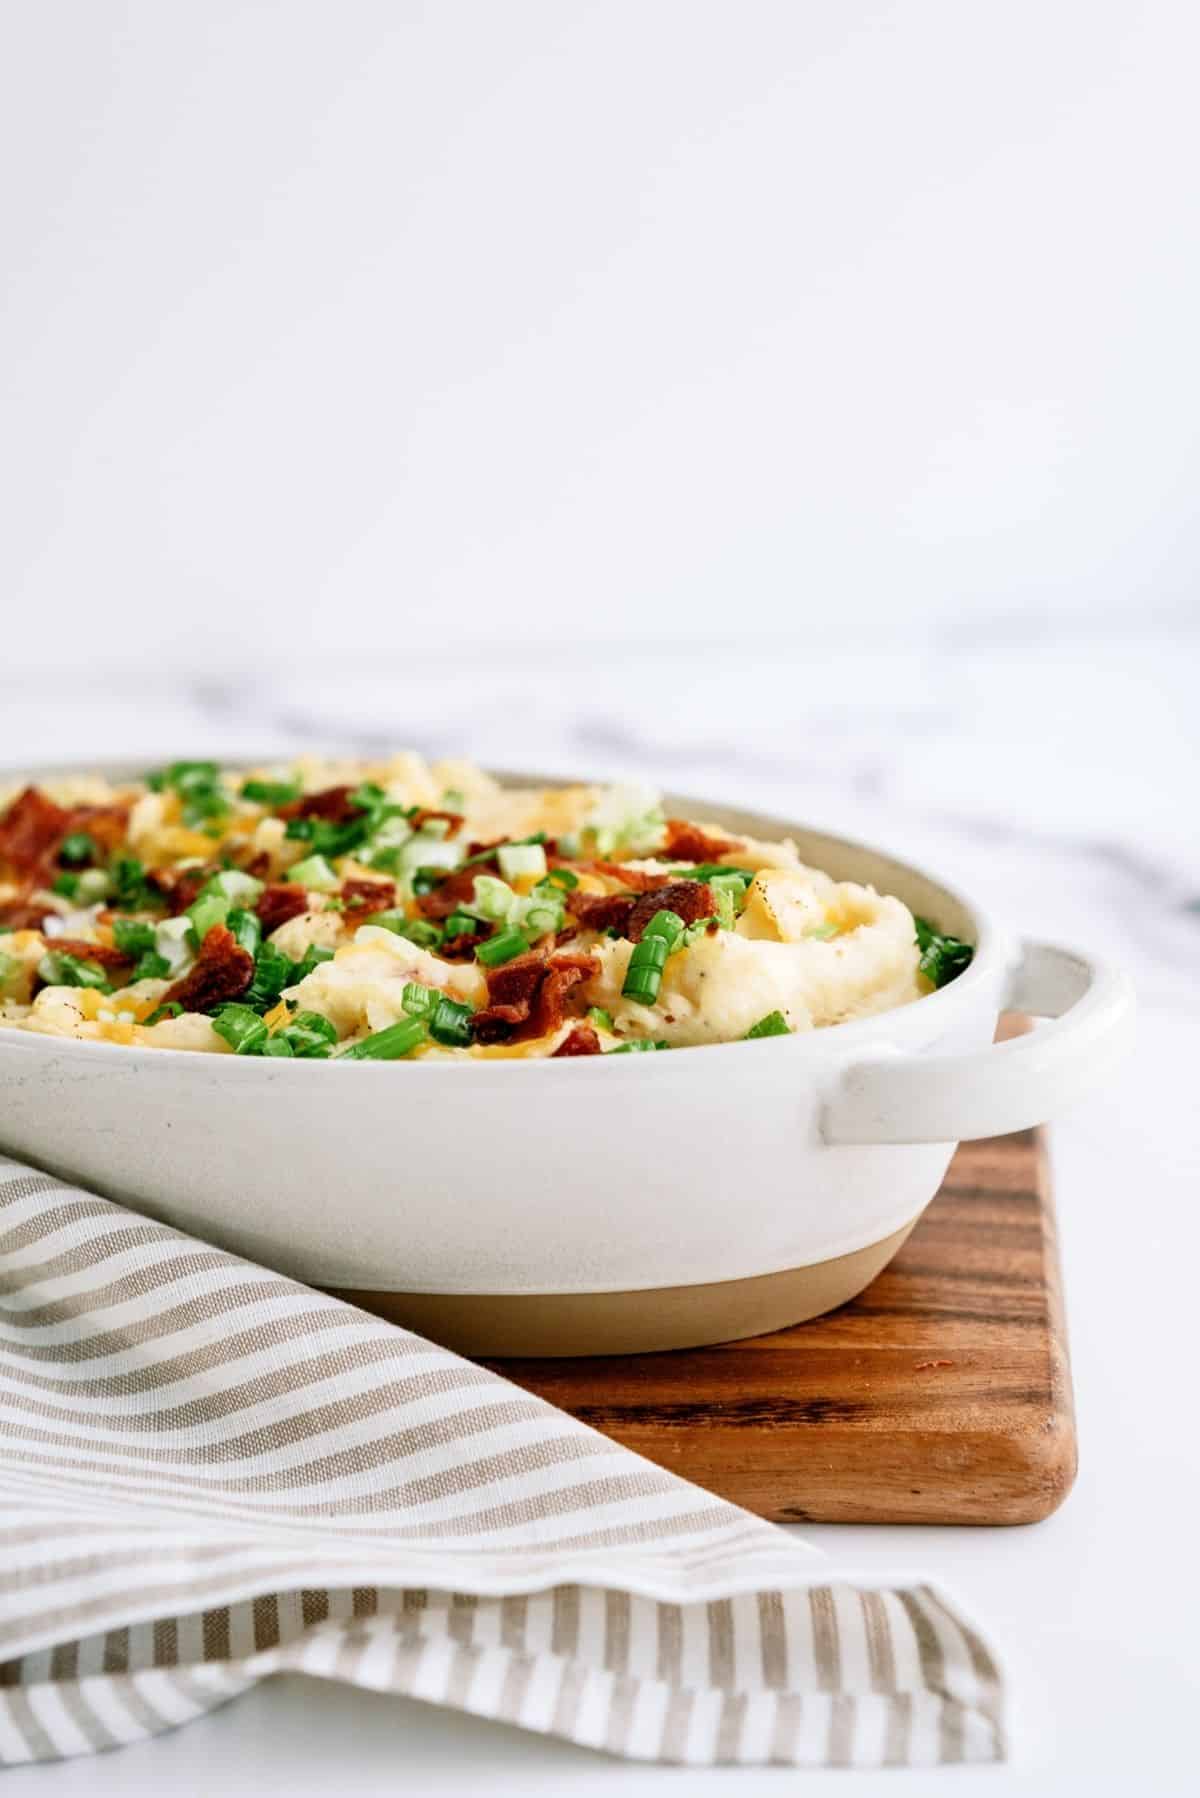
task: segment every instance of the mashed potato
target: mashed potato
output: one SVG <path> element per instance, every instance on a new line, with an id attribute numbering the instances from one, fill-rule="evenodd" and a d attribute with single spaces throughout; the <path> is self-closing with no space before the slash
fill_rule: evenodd
<path id="1" fill-rule="evenodd" d="M 637 785 L 507 789 L 473 765 L 401 754 L 379 763 L 299 761 L 233 773 L 206 762 L 176 763 L 141 781 L 115 787 L 95 776 L 0 796 L 0 1024 L 44 1034 L 136 1046 L 295 1059 L 533 1058 L 690 1047 L 822 1029 L 909 1003 L 964 971 L 972 949 L 913 916 L 899 899 L 804 866 L 794 844 L 730 835 L 714 824 L 666 818 L 658 794 Z"/>

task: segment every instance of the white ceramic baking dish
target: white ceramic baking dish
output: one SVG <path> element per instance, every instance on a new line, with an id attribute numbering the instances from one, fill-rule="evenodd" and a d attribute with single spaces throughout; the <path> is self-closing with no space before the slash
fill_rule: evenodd
<path id="1" fill-rule="evenodd" d="M 897 1011 L 812 1033 L 648 1056 L 410 1064 L 291 1062 L 82 1043 L 0 1028 L 0 1147 L 311 1284 L 336 1289 L 468 1352 L 491 1354 L 591 1353 L 666 1348 L 747 1335 L 813 1316 L 860 1291 L 897 1249 L 937 1189 L 957 1141 L 1020 1130 L 1047 1120 L 1104 1072 L 1120 1045 L 1133 1007 L 1125 978 L 1070 950 L 1013 940 L 974 904 L 919 870 L 870 848 L 764 816 L 672 796 L 669 811 L 765 839 L 794 836 L 804 861 L 903 898 L 914 911 L 977 946 L 972 966 L 953 983 Z M 1056 1021 L 994 1046 L 998 1015 L 1007 1008 Z"/>

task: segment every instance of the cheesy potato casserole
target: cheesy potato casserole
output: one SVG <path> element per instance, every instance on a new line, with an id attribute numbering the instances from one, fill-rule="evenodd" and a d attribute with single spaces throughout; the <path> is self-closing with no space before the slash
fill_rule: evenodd
<path id="1" fill-rule="evenodd" d="M 0 796 L 0 1025 L 44 1034 L 155 1048 L 340 1060 L 579 1056 L 668 1050 L 824 1028 L 911 1002 L 964 970 L 972 948 L 914 917 L 899 899 L 802 865 L 794 844 L 733 837 L 705 823 L 666 817 L 656 794 L 630 786 L 507 789 L 473 766 L 400 755 L 382 762 L 328 763 L 309 760 L 233 773 L 207 761 L 181 761 L 132 783 L 66 778 Z"/>

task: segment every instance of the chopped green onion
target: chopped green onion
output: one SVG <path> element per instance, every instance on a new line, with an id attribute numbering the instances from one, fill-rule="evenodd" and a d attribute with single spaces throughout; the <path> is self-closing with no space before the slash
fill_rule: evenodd
<path id="1" fill-rule="evenodd" d="M 670 953 L 680 945 L 684 932 L 683 920 L 671 909 L 663 908 L 656 912 L 648 923 L 640 941 L 635 944 L 626 972 L 621 995 L 644 1005 L 653 1005 L 658 997 L 663 970 Z"/>
<path id="2" fill-rule="evenodd" d="M 153 950 L 149 950 L 138 958 L 134 965 L 131 977 L 132 982 L 150 978 L 167 978 L 171 972 L 171 966 L 167 959 Z"/>
<path id="3" fill-rule="evenodd" d="M 657 1001 L 667 954 L 666 945 L 663 939 L 644 939 L 650 946 L 645 952 L 638 954 L 642 944 L 637 945 L 628 965 L 622 991 L 622 995 L 648 1007 Z"/>
<path id="4" fill-rule="evenodd" d="M 373 812 L 386 803 L 386 792 L 376 783 L 367 781 L 362 783 L 348 795 L 348 803 L 362 811 Z"/>
<path id="5" fill-rule="evenodd" d="M 434 948 L 442 939 L 442 932 L 437 926 L 424 919 L 410 919 L 399 909 L 375 913 L 361 928 L 383 928 L 424 948 Z"/>
<path id="6" fill-rule="evenodd" d="M 728 887 L 714 885 L 712 889 L 716 905 L 716 915 L 718 923 L 722 929 L 731 930 L 735 927 L 737 915 L 737 906 L 734 894 Z"/>
<path id="7" fill-rule="evenodd" d="M 466 867 L 485 862 L 498 857 L 500 845 L 491 845 L 480 850 L 463 861 L 460 865 Z M 532 845 L 544 845 L 547 840 L 546 832 L 536 832 L 522 839 L 511 839 L 502 846 L 508 848 L 520 848 Z"/>
<path id="8" fill-rule="evenodd" d="M 97 859 L 96 845 L 92 837 L 85 832 L 74 832 L 67 835 L 60 845 L 58 858 L 61 864 L 67 867 L 80 867 Z"/>
<path id="9" fill-rule="evenodd" d="M 558 867 L 548 871 L 541 885 L 561 888 L 566 891 L 571 891 L 579 885 L 579 877 L 573 870 L 563 867 Z"/>
<path id="10" fill-rule="evenodd" d="M 239 907 L 229 911 L 225 920 L 227 928 L 231 931 L 237 944 L 253 956 L 257 956 L 262 939 L 262 923 L 254 912 Z"/>
<path id="11" fill-rule="evenodd" d="M 462 814 L 466 805 L 466 796 L 460 789 L 448 788 L 442 793 L 441 802 L 441 808 Z"/>
<path id="12" fill-rule="evenodd" d="M 219 786 L 197 786 L 181 793 L 183 800 L 182 814 L 185 825 L 192 828 L 212 825 L 210 832 L 215 838 L 222 833 L 215 823 L 226 815 L 229 810 L 229 797 Z"/>
<path id="13" fill-rule="evenodd" d="M 429 890 L 462 864 L 463 848 L 460 841 L 438 838 L 423 831 L 408 839 L 399 849 L 395 859 L 395 870 L 399 878 L 411 883 L 414 891 Z"/>
<path id="14" fill-rule="evenodd" d="M 412 1016 L 427 1017 L 431 1015 L 438 1005 L 441 995 L 439 989 L 427 987 L 421 983 L 406 983 L 402 991 L 401 1000 L 403 1009 Z"/>
<path id="15" fill-rule="evenodd" d="M 242 871 L 235 869 L 226 869 L 213 876 L 200 891 L 198 898 L 215 895 L 237 901 L 242 904 L 254 904 L 264 891 L 264 882 Z"/>
<path id="16" fill-rule="evenodd" d="M 80 876 L 72 873 L 63 872 L 54 879 L 51 889 L 55 894 L 69 898 L 74 898 Z"/>
<path id="17" fill-rule="evenodd" d="M 562 927 L 564 916 L 561 901 L 556 904 L 546 902 L 534 903 L 532 894 L 520 919 L 522 927 L 535 937 L 556 932 Z"/>
<path id="18" fill-rule="evenodd" d="M 222 817 L 229 811 L 229 797 L 220 782 L 217 763 L 208 761 L 182 761 L 146 776 L 146 784 L 154 791 L 161 791 L 169 787 L 179 795 L 183 802 L 183 821 L 191 828 Z"/>
<path id="19" fill-rule="evenodd" d="M 484 874 L 475 876 L 472 901 L 464 907 L 487 921 L 498 922 L 507 921 L 517 896 L 506 882 L 493 876 Z"/>
<path id="20" fill-rule="evenodd" d="M 430 1032 L 434 1039 L 444 1045 L 462 1047 L 469 1046 L 472 1041 L 469 1020 L 473 1014 L 471 1006 L 443 996 L 439 1000 L 430 1021 Z"/>
<path id="21" fill-rule="evenodd" d="M 400 1058 L 410 1053 L 426 1039 L 427 1027 L 423 1020 L 413 1019 L 394 1024 L 370 1035 L 340 1053 L 337 1059 L 347 1060 Z"/>
<path id="22" fill-rule="evenodd" d="M 156 948 L 156 933 L 154 927 L 146 923 L 126 918 L 116 918 L 113 923 L 113 934 L 116 947 L 131 958 L 147 952 L 154 952 Z"/>
<path id="23" fill-rule="evenodd" d="M 140 909 L 152 903 L 160 903 L 160 897 L 148 884 L 143 863 L 135 857 L 118 857 L 111 863 L 111 875 L 115 888 L 116 903 L 122 908 L 128 910 Z"/>
<path id="24" fill-rule="evenodd" d="M 75 893 L 76 902 L 82 905 L 90 905 L 109 896 L 111 885 L 110 876 L 103 870 L 95 867 L 86 869 L 78 875 Z"/>
<path id="25" fill-rule="evenodd" d="M 639 1039 L 626 1042 L 615 1048 L 602 1052 L 611 1055 L 629 1053 L 666 1050 L 669 1046 L 665 1041 L 648 1039 Z"/>
<path id="26" fill-rule="evenodd" d="M 368 866 L 380 872 L 394 876 L 399 874 L 399 859 L 401 852 L 401 845 L 382 844 L 376 848 L 368 846 L 359 852 L 360 859 Z"/>
<path id="27" fill-rule="evenodd" d="M 175 762 L 158 777 L 148 777 L 148 783 L 160 790 L 165 786 L 171 787 L 183 801 L 182 813 L 185 824 L 191 827 L 222 817 L 229 810 L 229 797 L 220 783 L 218 766 L 214 761 Z"/>
<path id="28" fill-rule="evenodd" d="M 470 914 L 457 909 L 446 918 L 444 933 L 446 939 L 450 940 L 463 935 L 474 935 L 479 927 L 479 921 Z"/>
<path id="29" fill-rule="evenodd" d="M 497 857 L 501 874 L 510 884 L 519 877 L 532 875 L 539 877 L 547 875 L 547 865 L 544 845 L 540 844 L 505 844 L 499 848 Z"/>
<path id="30" fill-rule="evenodd" d="M 635 945 L 631 960 L 631 965 L 635 958 L 640 958 L 646 965 L 657 967 L 661 972 L 671 951 L 671 945 L 665 937 L 646 935 L 640 944 Z"/>
<path id="31" fill-rule="evenodd" d="M 307 842 L 316 854 L 335 858 L 359 849 L 367 840 L 373 821 L 372 815 L 364 812 L 341 823 L 318 818 L 299 817 L 288 820 L 285 830 L 286 839 Z"/>
<path id="32" fill-rule="evenodd" d="M 719 863 L 703 863 L 690 866 L 685 866 L 671 870 L 682 878 L 706 882 L 717 880 L 734 880 L 742 886 L 749 886 L 755 877 L 753 870 L 729 866 Z"/>
<path id="33" fill-rule="evenodd" d="M 927 920 L 915 916 L 916 943 L 920 951 L 920 970 L 938 989 L 956 978 L 969 966 L 974 954 L 973 947 L 961 940 L 938 932 Z"/>
<path id="34" fill-rule="evenodd" d="M 611 1034 L 614 1030 L 614 1024 L 611 1014 L 603 1008 L 594 1006 L 589 1009 L 586 1015 L 587 1021 L 593 1024 L 596 1028 L 602 1028 Z"/>
<path id="35" fill-rule="evenodd" d="M 327 947 L 311 943 L 302 958 L 292 965 L 291 979 L 284 984 L 297 985 L 318 966 L 334 958 L 334 951 Z"/>
<path id="36" fill-rule="evenodd" d="M 595 842 L 598 854 L 608 858 L 619 849 L 622 853 L 647 854 L 661 842 L 665 823 L 658 794 L 642 785 L 624 783 L 607 789 L 600 794 L 583 829 L 584 838 Z"/>
<path id="37" fill-rule="evenodd" d="M 146 785 L 152 790 L 160 791 L 167 787 L 185 791 L 189 784 L 209 784 L 217 778 L 219 771 L 218 764 L 213 761 L 177 761 L 165 769 L 147 774 L 145 778 Z"/>
<path id="38" fill-rule="evenodd" d="M 212 1017 L 212 1027 L 238 1054 L 249 1055 L 260 1053 L 268 1037 L 267 1027 L 262 1018 L 250 1007 L 239 1004 L 226 1004 Z"/>
<path id="39" fill-rule="evenodd" d="M 242 783 L 241 796 L 246 800 L 273 808 L 292 803 L 301 796 L 300 782 L 294 782 L 248 779 Z"/>
<path id="40" fill-rule="evenodd" d="M 179 1017 L 183 1012 L 183 1005 L 176 1001 L 167 1001 L 159 1004 L 145 1019 L 146 1026 L 151 1027 L 165 1019 Z"/>
<path id="41" fill-rule="evenodd" d="M 525 952 L 529 946 L 526 938 L 520 929 L 506 928 L 476 947 L 475 953 L 478 961 L 489 967 L 499 966 Z"/>
<path id="42" fill-rule="evenodd" d="M 666 907 L 655 912 L 646 926 L 642 938 L 643 942 L 649 939 L 659 939 L 668 943 L 668 952 L 678 940 L 684 928 L 683 919 L 676 913 Z"/>
<path id="43" fill-rule="evenodd" d="M 706 881 L 714 890 L 729 889 L 736 895 L 744 897 L 754 877 L 746 878 L 747 871 L 732 869 L 718 869 L 706 875 Z"/>
<path id="44" fill-rule="evenodd" d="M 217 925 L 224 924 L 231 907 L 231 901 L 224 896 L 214 893 L 199 898 L 188 908 L 187 914 L 198 942 L 202 943 L 209 930 Z"/>
<path id="45" fill-rule="evenodd" d="M 802 934 L 805 939 L 812 940 L 826 941 L 835 938 L 839 933 L 838 925 L 831 923 L 826 923 L 805 929 Z"/>
<path id="46" fill-rule="evenodd" d="M 763 1017 L 748 1030 L 744 1040 L 749 1040 L 793 1033 L 781 1011 L 774 1010 Z"/>
<path id="47" fill-rule="evenodd" d="M 272 1009 L 284 987 L 295 983 L 298 970 L 290 958 L 269 941 L 263 943 L 256 958 L 254 975 L 243 997 L 243 1004 L 259 1011 Z"/>
<path id="48" fill-rule="evenodd" d="M 334 892 L 340 884 L 340 877 L 323 854 L 314 854 L 295 864 L 284 877 L 289 881 L 319 892 Z"/>
<path id="49" fill-rule="evenodd" d="M 49 951 L 40 958 L 37 968 L 38 977 L 48 985 L 94 988 L 106 994 L 113 990 L 102 965 L 88 959 L 77 957 L 65 951 Z"/>
<path id="50" fill-rule="evenodd" d="M 400 849 L 414 837 L 405 813 L 397 809 L 389 808 L 388 815 L 371 829 L 369 846 L 363 853 L 364 858 L 370 865 L 396 871 Z"/>
<path id="51" fill-rule="evenodd" d="M 295 1016 L 280 1033 L 288 1042 L 295 1056 L 306 1058 L 322 1058 L 328 1055 L 332 1046 L 337 1043 L 337 1032 L 335 1026 L 321 1014 L 311 1011 L 302 1011 Z"/>
<path id="52" fill-rule="evenodd" d="M 266 1041 L 262 1046 L 261 1053 L 264 1057 L 292 1057 L 294 1052 L 291 1044 L 283 1034 L 268 1037 Z"/>

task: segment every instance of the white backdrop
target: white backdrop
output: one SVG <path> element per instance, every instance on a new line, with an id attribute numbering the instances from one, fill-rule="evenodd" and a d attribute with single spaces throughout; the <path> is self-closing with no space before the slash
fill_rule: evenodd
<path id="1" fill-rule="evenodd" d="M 431 650 L 790 636 L 803 646 L 869 639 L 911 648 L 1064 625 L 1183 627 L 1197 591 L 1200 271 L 1196 232 L 1198 13 L 1189 2 L 880 0 L 505 0 L 505 4 L 335 0 L 1 0 L 0 606 L 5 618 L 0 701 L 37 677 L 272 671 L 305 660 L 428 668 Z"/>
<path id="2" fill-rule="evenodd" d="M 1126 1073 L 1053 1133 L 1083 1450 L 1080 1487 L 1059 1516 L 1032 1533 L 826 1529 L 822 1545 L 862 1565 L 925 1564 L 1000 1632 L 1014 1675 L 1021 1792 L 1176 1791 L 1195 1759 L 1193 1516 L 1200 1468 L 1171 1374 L 1194 1364 L 1197 1147 L 1192 1095 L 1200 998 L 1200 516 L 1199 8 L 1190 0 L 103 0 L 0 0 L 0 764 L 267 751 L 330 740 L 475 753 L 500 764 L 641 776 L 887 842 L 977 894 L 1016 929 L 1110 955 L 1137 975 L 1142 1033 Z M 642 1789 L 635 1772 L 386 1707 L 332 1715 L 329 1692 L 269 1693 L 146 1752 L 7 1776 L 32 1797 L 262 1789 L 264 1771 L 324 1794 L 353 1761 L 364 1793 L 394 1790 L 398 1753 L 432 1792 Z"/>

